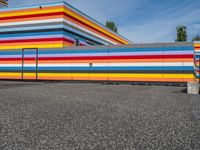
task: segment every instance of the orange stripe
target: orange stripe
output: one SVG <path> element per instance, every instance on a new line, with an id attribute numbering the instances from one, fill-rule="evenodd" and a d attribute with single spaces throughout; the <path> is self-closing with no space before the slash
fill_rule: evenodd
<path id="1" fill-rule="evenodd" d="M 157 82 L 155 81 L 160 82 L 158 81 L 163 82 L 181 82 L 192 81 L 194 79 L 185 79 L 185 80 L 181 78 L 173 78 L 175 79 L 171 78 L 170 79 L 166 78 L 112 78 L 114 77 L 110 78 L 109 76 L 109 80 L 112 81 L 116 80 L 119 81 L 152 81 Z"/>
<path id="2" fill-rule="evenodd" d="M 0 64 L 21 64 L 23 62 L 21 61 L 0 61 Z"/>
<path id="3" fill-rule="evenodd" d="M 16 16 L 15 13 L 20 13 L 25 12 L 36 11 L 41 10 L 39 7 L 37 8 L 31 8 L 23 9 L 15 10 L 11 10 L 0 12 L 0 16 L 2 14 L 8 14 L 9 13 L 14 15 L 12 16 Z M 61 6 L 62 5 L 58 6 L 48 6 L 42 7 L 42 10 L 49 10 L 63 8 L 64 9 L 63 5 Z"/>
<path id="4" fill-rule="evenodd" d="M 38 77 L 38 80 L 72 80 L 71 78 L 67 78 L 55 77 L 51 77 L 53 78 L 49 77 Z"/>
<path id="5" fill-rule="evenodd" d="M 90 77 L 90 80 L 99 81 L 108 81 L 108 77 L 106 76 L 104 77 Z"/>
<path id="6" fill-rule="evenodd" d="M 0 79 L 21 79 L 21 76 L 3 76 L 5 77 L 0 76 Z"/>

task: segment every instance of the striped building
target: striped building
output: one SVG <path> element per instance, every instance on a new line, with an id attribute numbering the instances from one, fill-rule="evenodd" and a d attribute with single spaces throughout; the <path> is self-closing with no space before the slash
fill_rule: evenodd
<path id="1" fill-rule="evenodd" d="M 130 44 L 131 42 L 125 38 L 109 30 L 104 26 L 66 3 L 57 3 L 17 8 L 5 9 L 0 11 L 0 79 L 31 80 L 66 80 L 119 81 L 136 82 L 134 81 L 151 82 L 187 82 L 198 81 L 199 75 L 199 69 L 200 43 L 167 43 L 145 44 Z M 76 44 L 82 45 L 72 47 Z"/>
<path id="2" fill-rule="evenodd" d="M 194 44 L 195 52 L 195 75 L 198 77 L 196 78 L 200 78 L 200 43 L 196 43 Z"/>
<path id="3" fill-rule="evenodd" d="M 104 26 L 99 23 L 78 10 L 64 2 L 58 3 L 52 3 L 27 7 L 4 9 L 0 10 L 0 49 L 8 49 L 31 48 L 60 48 L 73 45 L 78 42 L 79 45 L 109 45 L 128 44 L 132 42 L 123 37 L 111 31 Z"/>

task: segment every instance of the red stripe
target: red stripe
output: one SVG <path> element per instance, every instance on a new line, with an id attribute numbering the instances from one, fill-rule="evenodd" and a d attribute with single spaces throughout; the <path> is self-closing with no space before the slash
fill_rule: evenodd
<path id="1" fill-rule="evenodd" d="M 73 60 L 100 60 L 105 59 L 103 60 L 116 59 L 159 59 L 163 58 L 167 59 L 172 58 L 193 58 L 193 55 L 150 55 L 152 56 L 146 55 L 148 56 L 93 56 L 85 57 L 81 56 L 77 57 L 50 57 L 52 58 L 44 57 L 40 57 L 39 60 L 68 60 L 66 59 Z"/>
<path id="2" fill-rule="evenodd" d="M 0 44 L 12 43 L 25 42 L 38 42 L 53 41 L 62 41 L 65 39 L 63 38 L 43 38 L 39 39 L 26 39 L 12 40 L 5 40 L 1 41 L 0 39 Z"/>
<path id="3" fill-rule="evenodd" d="M 117 59 L 160 59 L 164 58 L 162 59 L 178 58 L 193 58 L 193 55 L 148 55 L 146 56 L 91 56 L 87 57 L 89 56 L 83 57 L 85 56 L 73 57 L 39 57 L 38 60 L 100 60 L 104 59 L 102 60 Z M 21 58 L 0 58 L 0 61 L 12 61 L 21 60 Z M 25 60 L 32 60 L 35 58 L 25 58 Z"/>
<path id="4" fill-rule="evenodd" d="M 64 41 L 72 43 L 74 43 L 74 41 L 70 39 L 64 38 L 41 38 L 37 39 L 27 39 L 13 40 L 0 40 L 0 44 L 15 43 L 19 43 L 34 42 L 45 42 L 60 41 Z"/>
<path id="5" fill-rule="evenodd" d="M 84 44 L 80 43 L 80 46 L 86 46 L 86 44 Z"/>

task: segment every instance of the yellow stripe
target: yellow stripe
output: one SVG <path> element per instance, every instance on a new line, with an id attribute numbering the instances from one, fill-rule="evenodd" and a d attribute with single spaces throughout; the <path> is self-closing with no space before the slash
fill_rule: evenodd
<path id="1" fill-rule="evenodd" d="M 6 46 L 0 46 L 0 50 L 6 50 L 4 49 L 8 50 L 11 49 L 9 50 L 15 49 L 30 48 L 60 48 L 64 47 L 63 44 L 44 44 L 46 45 L 38 44 L 34 44 L 30 45 L 20 45 L 8 46 L 10 45 Z"/>
<path id="2" fill-rule="evenodd" d="M 38 73 L 38 77 L 53 77 L 57 76 L 62 77 L 66 77 L 71 76 L 71 73 Z"/>
<path id="3" fill-rule="evenodd" d="M 68 78 L 72 77 L 73 78 L 80 77 L 87 78 L 91 77 L 96 78 L 103 78 L 107 77 L 112 79 L 113 78 L 122 78 L 120 79 L 127 78 L 139 78 L 148 79 L 148 78 L 152 79 L 154 78 L 156 82 L 156 79 L 176 79 L 193 79 L 194 81 L 197 80 L 193 74 L 110 74 L 98 74 L 90 73 L 92 74 L 86 73 L 38 73 L 38 78 L 55 78 L 55 79 L 60 77 L 61 78 Z M 21 72 L 0 72 L 0 77 L 5 79 L 7 78 L 18 77 L 20 78 L 22 74 Z M 35 78 L 36 77 L 36 73 L 24 73 L 24 78 L 31 77 Z"/>
<path id="4" fill-rule="evenodd" d="M 87 73 L 38 73 L 38 76 L 41 77 L 71 77 L 69 76 L 76 77 L 106 77 L 108 76 L 112 78 L 112 77 L 117 78 L 135 78 L 194 78 L 194 75 L 192 74 L 110 74 L 112 73 L 108 74 L 102 73 L 103 74 L 97 73 L 99 74 L 89 73 L 91 74 Z M 0 72 L 0 76 L 21 76 L 22 73 L 20 72 Z M 36 76 L 36 73 L 24 73 L 25 76 Z"/>
<path id="5" fill-rule="evenodd" d="M 23 73 L 23 76 L 26 77 L 36 77 L 36 73 Z"/>
<path id="6" fill-rule="evenodd" d="M 200 46 L 200 42 L 199 44 L 194 44 L 195 48 L 197 46 Z"/>
<path id="7" fill-rule="evenodd" d="M 4 77 L 11 76 L 21 76 L 23 74 L 20 72 L 0 72 L 0 76 L 6 76 Z"/>
<path id="8" fill-rule="evenodd" d="M 99 77 L 104 77 L 108 75 L 110 77 L 118 77 L 122 78 L 125 77 L 129 78 L 130 77 L 135 78 L 133 77 L 138 78 L 163 78 L 161 77 L 168 78 L 192 78 L 195 76 L 192 74 L 115 74 L 109 73 L 110 74 L 101 73 L 103 74 L 99 73 L 95 74 L 97 73 L 38 73 L 39 75 L 44 76 L 49 76 L 47 77 L 54 76 L 58 76 L 65 77 L 70 75 L 73 76 L 88 77 L 86 76 Z"/>
<path id="9" fill-rule="evenodd" d="M 38 7 L 38 11 L 28 11 L 28 9 L 24 11 L 26 12 L 12 12 L 12 11 L 5 14 L 2 14 L 0 13 L 1 18 L 2 17 L 10 17 L 14 16 L 29 15 L 41 14 L 50 13 L 63 12 L 64 11 L 64 7 L 62 8 L 48 9 L 39 9 Z"/>
<path id="10" fill-rule="evenodd" d="M 195 76 L 192 74 L 163 74 L 164 76 L 164 78 L 192 78 Z"/>

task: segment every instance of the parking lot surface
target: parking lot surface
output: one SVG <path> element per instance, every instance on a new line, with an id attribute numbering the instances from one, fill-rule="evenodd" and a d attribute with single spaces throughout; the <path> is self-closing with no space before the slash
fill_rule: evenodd
<path id="1" fill-rule="evenodd" d="M 200 95 L 189 95 L 184 92 L 185 87 L 163 86 L 121 85 L 111 85 L 96 83 L 97 84 L 87 83 L 57 83 L 0 81 L 0 150 L 64 150 L 88 150 L 92 149 L 97 150 L 107 150 L 158 149 L 200 149 Z"/>

